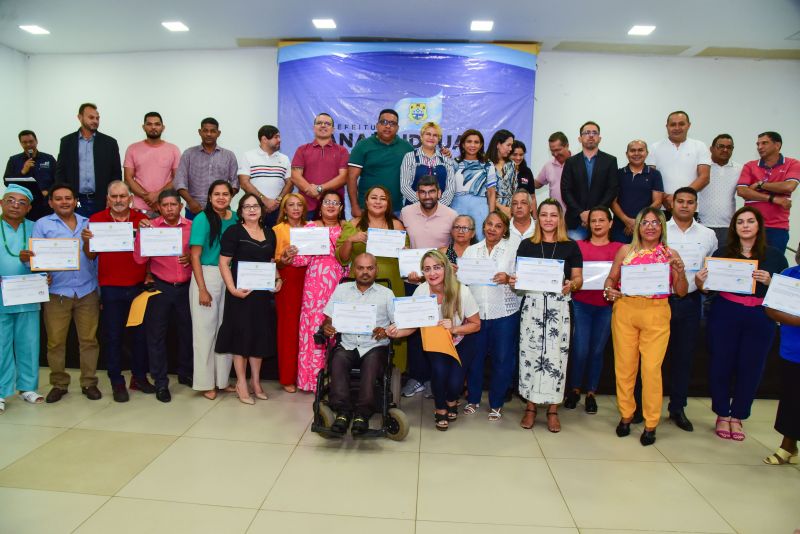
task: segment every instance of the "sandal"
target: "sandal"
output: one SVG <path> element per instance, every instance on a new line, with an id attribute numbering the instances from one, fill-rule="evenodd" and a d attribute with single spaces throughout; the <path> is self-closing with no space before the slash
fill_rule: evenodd
<path id="1" fill-rule="evenodd" d="M 534 426 L 537 413 L 537 409 L 534 404 L 533 408 L 526 407 L 525 411 L 525 415 L 524 415 L 522 420 L 519 425 L 524 429 L 532 429 Z M 532 413 L 531 421 L 530 425 L 524 425 L 525 421 L 528 416 L 527 413 Z"/>
<path id="2" fill-rule="evenodd" d="M 769 456 L 763 459 L 764 464 L 773 465 L 796 464 L 798 463 L 798 452 L 791 453 L 780 447 L 776 452 Z"/>
<path id="3" fill-rule="evenodd" d="M 743 429 L 742 422 L 740 419 L 730 418 L 731 435 L 731 439 L 735 441 L 743 441 L 746 437 Z"/>
<path id="4" fill-rule="evenodd" d="M 502 415 L 501 408 L 494 408 L 490 409 L 488 417 L 489 421 L 497 421 L 501 419 Z"/>
<path id="5" fill-rule="evenodd" d="M 23 391 L 25 392 L 20 392 L 19 396 L 24 400 L 29 403 L 34 404 L 40 404 L 44 402 L 44 397 L 36 392 L 34 391 Z"/>
<path id="6" fill-rule="evenodd" d="M 4 398 L 0 398 L 0 415 L 2 415 L 5 411 L 5 400 Z"/>
<path id="7" fill-rule="evenodd" d="M 476 413 L 479 408 L 480 405 L 478 404 L 467 403 L 464 408 L 463 411 L 464 415 L 472 415 Z"/>
<path id="8" fill-rule="evenodd" d="M 217 392 L 216 389 L 211 389 L 213 390 L 204 391 L 202 394 L 203 397 L 209 400 L 215 400 L 217 396 Z"/>
<path id="9" fill-rule="evenodd" d="M 447 408 L 447 417 L 448 421 L 454 421 L 457 419 L 458 413 L 458 405 L 457 403 L 454 405 L 448 405 Z"/>
<path id="10" fill-rule="evenodd" d="M 561 431 L 560 421 L 558 417 L 557 409 L 556 407 L 556 411 L 552 411 L 548 410 L 546 413 L 547 419 L 547 429 L 552 433 L 557 433 Z M 555 417 L 554 421 L 550 419 L 551 417 Z"/>
<path id="11" fill-rule="evenodd" d="M 448 429 L 449 424 L 448 419 L 448 413 L 442 414 L 434 412 L 434 416 L 435 424 L 437 430 L 444 431 Z"/>
<path id="12" fill-rule="evenodd" d="M 730 418 L 726 418 L 718 416 L 716 421 L 715 430 L 716 435 L 722 439 L 731 439 L 731 433 Z"/>

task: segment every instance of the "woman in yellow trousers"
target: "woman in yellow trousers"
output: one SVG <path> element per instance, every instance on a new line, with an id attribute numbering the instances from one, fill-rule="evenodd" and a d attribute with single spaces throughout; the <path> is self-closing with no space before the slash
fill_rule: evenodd
<path id="1" fill-rule="evenodd" d="M 640 212 L 636 219 L 632 244 L 621 247 L 616 256 L 609 275 L 604 285 L 605 298 L 613 303 L 612 330 L 615 365 L 617 399 L 621 420 L 615 431 L 620 438 L 630 434 L 630 425 L 636 406 L 634 398 L 634 387 L 641 356 L 642 399 L 645 428 L 639 440 L 643 446 L 652 445 L 656 439 L 655 433 L 662 411 L 662 386 L 661 367 L 669 341 L 671 312 L 667 298 L 671 292 L 682 297 L 688 292 L 688 286 L 683 263 L 678 253 L 666 245 L 666 221 L 662 211 L 648 206 Z M 621 288 L 624 267 L 647 264 L 668 264 L 669 282 L 666 277 L 660 286 L 657 281 L 648 282 L 644 291 L 628 286 Z M 620 289 L 625 289 L 629 294 L 624 294 Z"/>

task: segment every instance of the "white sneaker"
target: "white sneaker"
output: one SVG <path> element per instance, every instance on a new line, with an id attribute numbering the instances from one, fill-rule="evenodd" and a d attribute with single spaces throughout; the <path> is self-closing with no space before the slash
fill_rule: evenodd
<path id="1" fill-rule="evenodd" d="M 402 389 L 400 394 L 404 397 L 412 397 L 417 394 L 425 390 L 425 386 L 416 380 L 412 378 L 407 381 L 406 385 Z"/>

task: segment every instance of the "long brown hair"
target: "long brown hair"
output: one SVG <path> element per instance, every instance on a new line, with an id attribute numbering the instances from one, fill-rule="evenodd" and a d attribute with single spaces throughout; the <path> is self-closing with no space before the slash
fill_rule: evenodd
<path id="1" fill-rule="evenodd" d="M 727 257 L 734 257 L 742 256 L 742 248 L 740 238 L 736 230 L 736 226 L 737 218 L 744 213 L 749 212 L 755 216 L 758 226 L 758 230 L 752 250 L 751 249 L 752 256 L 760 260 L 764 260 L 766 252 L 766 235 L 763 216 L 758 209 L 750 206 L 744 206 L 736 211 L 733 216 L 729 225 L 727 237 L 727 243 L 725 253 Z"/>
<path id="2" fill-rule="evenodd" d="M 466 139 L 471 136 L 476 136 L 480 139 L 481 147 L 476 154 L 477 160 L 481 163 L 486 163 L 487 160 L 485 150 L 486 148 L 484 138 L 480 131 L 473 129 L 467 129 L 461 136 L 459 139 L 459 157 L 455 160 L 459 162 L 464 161 L 466 156 L 465 143 Z"/>
<path id="3" fill-rule="evenodd" d="M 555 206 L 559 215 L 559 220 L 556 232 L 556 242 L 562 242 L 569 241 L 567 230 L 562 207 L 559 201 L 549 197 L 540 203 L 537 208 L 537 217 L 541 212 L 542 208 L 545 206 Z M 532 243 L 537 244 L 541 243 L 543 240 L 543 233 L 541 229 L 541 225 L 537 223 L 530 239 Z"/>
<path id="4" fill-rule="evenodd" d="M 437 263 L 444 268 L 443 286 L 442 313 L 444 319 L 453 319 L 459 312 L 461 305 L 460 297 L 461 289 L 461 284 L 458 280 L 449 261 L 442 253 L 435 249 L 427 252 L 423 255 L 420 261 L 420 271 L 422 271 L 424 262 L 427 258 L 431 258 Z"/>
<path id="5" fill-rule="evenodd" d="M 376 185 L 367 190 L 364 196 L 364 203 L 363 212 L 357 225 L 357 227 L 360 231 L 367 232 L 369 227 L 369 215 L 366 205 L 367 199 L 373 190 L 378 189 L 382 191 L 386 195 L 387 201 L 386 211 L 384 216 L 387 227 L 390 230 L 394 229 L 394 219 L 391 195 L 387 188 L 381 185 Z"/>

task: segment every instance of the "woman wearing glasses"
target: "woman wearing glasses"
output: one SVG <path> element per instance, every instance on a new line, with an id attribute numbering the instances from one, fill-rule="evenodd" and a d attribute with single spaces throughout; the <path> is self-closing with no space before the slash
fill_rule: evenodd
<path id="1" fill-rule="evenodd" d="M 475 237 L 475 223 L 471 216 L 467 215 L 460 215 L 454 220 L 451 232 L 451 243 L 446 247 L 442 247 L 438 249 L 448 260 L 453 266 L 457 266 L 457 259 L 461 257 L 469 246 L 475 244 L 477 241 Z"/>
<path id="2" fill-rule="evenodd" d="M 299 325 L 299 342 L 297 387 L 304 391 L 316 391 L 317 373 L 325 366 L 325 349 L 316 344 L 313 337 L 324 320 L 323 309 L 338 284 L 340 279 L 348 274 L 350 267 L 341 265 L 336 258 L 336 243 L 342 231 L 344 205 L 337 191 L 327 191 L 320 197 L 319 216 L 317 220 L 308 223 L 306 227 L 325 227 L 329 230 L 330 247 L 328 255 L 295 256 L 292 261 L 293 266 L 307 266 L 302 294 L 302 304 Z"/>
<path id="3" fill-rule="evenodd" d="M 493 198 L 496 193 L 496 174 L 494 164 L 487 159 L 484 150 L 484 138 L 478 130 L 468 129 L 462 135 L 459 142 L 459 156 L 456 160 L 455 195 L 450 207 L 460 214 L 472 216 L 473 221 L 483 221 L 489 213 L 489 201 L 486 196 Z M 484 237 L 480 228 L 475 228 L 477 238 L 480 240 Z"/>
<path id="4" fill-rule="evenodd" d="M 442 137 L 442 128 L 434 122 L 426 122 L 420 130 L 421 146 L 413 151 L 405 154 L 400 167 L 400 186 L 406 206 L 418 202 L 416 192 L 420 178 L 431 175 L 436 177 L 442 195 L 439 202 L 446 206 L 450 206 L 455 192 L 455 163 L 451 158 L 443 156 L 438 146 Z"/>
<path id="5" fill-rule="evenodd" d="M 606 299 L 613 304 L 612 319 L 612 331 L 615 362 L 617 400 L 621 419 L 615 431 L 620 438 L 630 434 L 630 426 L 636 407 L 634 392 L 637 370 L 641 364 L 642 387 L 642 409 L 645 420 L 645 428 L 639 440 L 643 446 L 652 445 L 656 439 L 656 430 L 662 411 L 662 386 L 661 367 L 669 341 L 671 312 L 668 300 L 669 293 L 635 296 L 624 295 L 620 290 L 623 266 L 650 264 L 670 264 L 669 275 L 672 293 L 682 297 L 688 293 L 688 284 L 684 270 L 684 264 L 677 252 L 667 247 L 666 221 L 663 212 L 657 208 L 646 207 L 636 216 L 632 244 L 621 247 L 616 255 L 609 275 L 604 284 L 604 294 Z"/>

